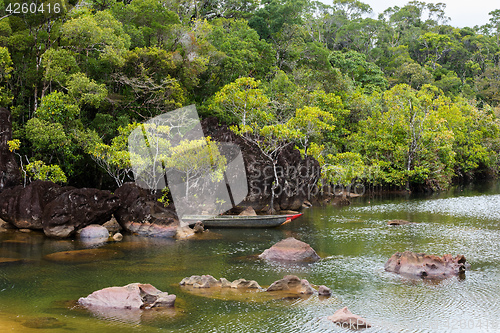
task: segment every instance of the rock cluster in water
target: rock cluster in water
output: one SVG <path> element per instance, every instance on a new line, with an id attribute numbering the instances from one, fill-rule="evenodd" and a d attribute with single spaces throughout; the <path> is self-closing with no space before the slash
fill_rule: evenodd
<path id="1" fill-rule="evenodd" d="M 318 261 L 320 258 L 319 256 L 311 246 L 304 242 L 298 240 L 293 237 L 290 237 L 275 244 L 270 248 L 265 250 L 259 257 L 263 259 L 278 261 L 312 262 Z"/>
<path id="2" fill-rule="evenodd" d="M 176 298 L 176 295 L 170 294 L 159 290 L 150 284 L 133 283 L 120 287 L 109 287 L 94 292 L 86 297 L 82 297 L 78 301 L 79 304 L 86 307 L 95 307 L 121 309 L 147 309 L 159 307 L 174 307 Z"/>
<path id="3" fill-rule="evenodd" d="M 397 252 L 385 263 L 385 271 L 401 274 L 410 277 L 415 277 L 429 279 L 436 279 L 447 278 L 451 276 L 458 276 L 464 273 L 467 268 L 466 259 L 463 255 L 458 255 L 453 258 L 451 254 L 447 254 L 441 257 L 434 255 L 430 255 L 422 253 L 407 252 Z"/>
<path id="4" fill-rule="evenodd" d="M 184 278 L 179 284 L 182 286 L 190 286 L 194 288 L 214 288 L 253 289 L 270 292 L 279 291 L 285 291 L 291 293 L 309 295 L 317 293 L 322 296 L 331 296 L 331 290 L 322 284 L 317 290 L 305 279 L 301 279 L 294 275 L 288 275 L 281 279 L 274 282 L 266 289 L 261 288 L 258 282 L 254 280 L 238 279 L 231 282 L 225 278 L 216 279 L 210 275 L 192 275 L 194 276 Z"/>
<path id="5" fill-rule="evenodd" d="M 182 286 L 191 286 L 194 288 L 212 288 L 216 287 L 221 288 L 232 288 L 236 289 L 243 288 L 257 289 L 261 289 L 260 285 L 256 281 L 252 280 L 239 279 L 231 282 L 224 278 L 216 279 L 210 275 L 205 275 L 199 276 L 194 274 L 193 276 L 185 278 L 179 283 Z"/>

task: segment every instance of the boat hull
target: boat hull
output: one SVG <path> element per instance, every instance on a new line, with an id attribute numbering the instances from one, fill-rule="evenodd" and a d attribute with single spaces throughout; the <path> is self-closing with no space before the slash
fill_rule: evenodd
<path id="1" fill-rule="evenodd" d="M 185 216 L 182 220 L 192 225 L 199 221 L 203 222 L 204 226 L 208 228 L 268 228 L 277 227 L 283 224 L 287 221 L 288 217 L 287 215 L 275 215 L 241 216 L 234 216 L 229 215 L 225 216 L 218 216 L 214 217 L 206 216 Z"/>

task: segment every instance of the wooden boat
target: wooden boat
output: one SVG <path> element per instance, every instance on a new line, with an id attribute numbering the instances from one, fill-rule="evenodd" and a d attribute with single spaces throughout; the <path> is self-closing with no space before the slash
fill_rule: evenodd
<path id="1" fill-rule="evenodd" d="M 293 215 L 264 215 L 250 216 L 228 215 L 222 215 L 213 217 L 204 215 L 191 215 L 183 217 L 183 221 L 192 225 L 199 221 L 203 222 L 204 226 L 210 228 L 268 228 L 277 227 L 288 222 L 298 217 L 303 214 L 297 214 Z"/>

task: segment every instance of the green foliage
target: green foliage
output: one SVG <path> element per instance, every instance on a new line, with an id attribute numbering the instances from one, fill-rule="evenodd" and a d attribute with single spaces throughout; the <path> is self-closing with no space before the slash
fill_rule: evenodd
<path id="1" fill-rule="evenodd" d="M 80 114 L 80 108 L 74 102 L 70 96 L 61 92 L 55 91 L 54 92 L 42 98 L 41 104 L 35 115 L 39 120 L 47 122 L 56 123 L 67 128 L 73 125 L 75 120 Z"/>
<path id="2" fill-rule="evenodd" d="M 115 19 L 111 13 L 107 11 L 99 11 L 94 14 L 88 11 L 84 12 L 80 15 L 69 20 L 62 25 L 61 30 L 63 41 L 73 48 L 77 53 L 83 53 L 87 56 L 92 53 L 97 52 L 100 60 L 106 61 L 114 65 L 121 66 L 124 62 L 124 55 L 130 45 L 130 36 L 125 33 L 123 29 L 122 23 Z"/>
<path id="3" fill-rule="evenodd" d="M 330 56 L 329 60 L 332 65 L 340 70 L 357 84 L 366 89 L 368 93 L 376 90 L 380 91 L 385 89 L 388 81 L 385 79 L 384 74 L 379 67 L 372 63 L 366 61 L 366 56 L 356 51 L 348 51 L 346 54 L 339 51 L 334 51 Z"/>
<path id="4" fill-rule="evenodd" d="M 118 128 L 118 135 L 113 138 L 110 145 L 103 143 L 102 140 L 95 131 L 88 130 L 78 136 L 79 145 L 83 148 L 86 153 L 89 154 L 93 161 L 108 173 L 108 175 L 112 177 L 118 186 L 122 186 L 125 181 L 128 178 L 132 179 L 132 166 L 128 146 L 128 135 L 138 126 L 137 122 L 126 126 Z"/>
<path id="5" fill-rule="evenodd" d="M 11 103 L 13 98 L 12 94 L 4 85 L 11 77 L 11 73 L 13 69 L 12 65 L 13 65 L 8 49 L 4 47 L 0 47 L 0 102 L 0 106 L 6 106 Z"/>
<path id="6" fill-rule="evenodd" d="M 170 150 L 170 155 L 167 161 L 166 167 L 175 169 L 183 173 L 183 179 L 186 184 L 186 197 L 188 197 L 191 189 L 195 186 L 194 181 L 201 178 L 209 175 L 212 182 L 218 182 L 224 179 L 225 166 L 227 162 L 225 157 L 221 155 L 216 143 L 209 137 L 198 140 L 184 140 Z"/>
<path id="7" fill-rule="evenodd" d="M 229 122 L 235 122 L 240 123 L 244 126 L 250 123 L 256 123 L 265 124 L 272 116 L 267 112 L 269 107 L 269 100 L 260 87 L 261 82 L 249 77 L 238 78 L 234 83 L 228 84 L 215 94 L 213 101 L 209 106 L 209 110 L 223 119 Z"/>
<path id="8" fill-rule="evenodd" d="M 31 181 L 38 180 L 49 181 L 62 184 L 66 183 L 67 181 L 66 175 L 64 173 L 58 165 L 45 165 L 45 163 L 41 161 L 37 160 L 26 165 L 26 170 L 27 174 Z"/>
<path id="9" fill-rule="evenodd" d="M 77 105 L 89 105 L 97 108 L 100 104 L 107 96 L 108 93 L 105 84 L 98 84 L 93 80 L 88 78 L 85 74 L 81 73 L 76 73 L 71 75 L 70 75 L 67 81 L 68 96 L 76 101 Z"/>
<path id="10" fill-rule="evenodd" d="M 196 103 L 203 116 L 214 116 L 230 125 L 245 140 L 254 144 L 269 161 L 274 163 L 284 148 L 295 144 L 303 154 L 316 158 L 322 166 L 323 176 L 330 181 L 346 183 L 356 179 L 375 184 L 437 187 L 446 187 L 452 177 L 472 178 L 483 171 L 494 175 L 498 170 L 500 135 L 498 120 L 500 100 L 500 10 L 491 11 L 489 22 L 475 28 L 454 28 L 448 24 L 444 5 L 415 1 L 389 8 L 375 19 L 369 5 L 357 0 L 336 0 L 330 3 L 298 0 L 275 0 L 255 1 L 229 0 L 200 2 L 152 0 L 89 0 L 76 7 L 77 0 L 61 1 L 61 12 L 4 16 L 0 21 L 0 105 L 9 107 L 12 115 L 14 140 L 8 145 L 24 162 L 32 160 L 33 174 L 24 169 L 26 178 L 58 176 L 57 166 L 66 175 L 70 184 L 80 186 L 110 186 L 109 174 L 118 186 L 131 175 L 130 160 L 137 157 L 127 155 L 126 135 L 137 123 L 188 104 Z M 172 153 L 167 142 L 157 142 L 165 151 L 165 159 Z M 92 158 L 101 168 L 89 168 Z"/>
<path id="11" fill-rule="evenodd" d="M 60 85 L 61 87 L 65 86 L 67 80 L 70 75 L 78 71 L 79 69 L 77 62 L 72 52 L 68 50 L 64 49 L 59 49 L 51 48 L 46 51 L 42 56 L 42 66 L 44 70 L 43 75 L 45 81 L 50 82 L 54 81 Z"/>

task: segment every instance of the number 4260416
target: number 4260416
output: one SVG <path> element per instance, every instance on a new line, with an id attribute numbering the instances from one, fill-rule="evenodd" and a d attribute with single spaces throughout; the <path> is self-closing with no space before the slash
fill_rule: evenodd
<path id="1" fill-rule="evenodd" d="M 9 3 L 5 10 L 8 14 L 35 14 L 47 12 L 48 13 L 61 13 L 61 7 L 60 3 L 51 4 L 49 3 L 45 4 L 27 3 Z"/>

